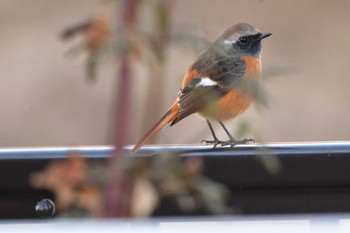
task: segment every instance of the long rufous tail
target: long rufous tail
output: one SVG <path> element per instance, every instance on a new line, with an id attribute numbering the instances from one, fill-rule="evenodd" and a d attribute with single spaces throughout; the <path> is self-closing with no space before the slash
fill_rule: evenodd
<path id="1" fill-rule="evenodd" d="M 177 101 L 176 101 L 159 121 L 151 128 L 148 132 L 134 147 L 132 151 L 132 153 L 135 153 L 145 144 L 163 127 L 168 123 L 174 120 L 177 116 L 179 112 L 179 109 Z"/>

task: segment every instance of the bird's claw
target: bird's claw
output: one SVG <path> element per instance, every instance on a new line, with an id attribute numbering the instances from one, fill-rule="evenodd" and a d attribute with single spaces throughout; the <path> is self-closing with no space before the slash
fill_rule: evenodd
<path id="1" fill-rule="evenodd" d="M 217 140 L 202 140 L 201 143 L 201 145 L 213 145 L 213 148 L 215 148 L 219 145 L 222 145 L 223 141 Z"/>
<path id="2" fill-rule="evenodd" d="M 242 144 L 255 143 L 255 140 L 251 138 L 244 138 L 246 139 L 236 141 L 237 144 Z"/>
<path id="3" fill-rule="evenodd" d="M 213 145 L 213 148 L 215 148 L 219 145 L 223 147 L 224 146 L 230 146 L 232 147 L 239 144 L 255 143 L 255 140 L 250 138 L 245 138 L 247 139 L 239 140 L 235 140 L 233 139 L 225 141 L 217 140 L 203 140 L 201 141 L 201 145 Z"/>
<path id="4" fill-rule="evenodd" d="M 224 142 L 220 145 L 225 146 L 227 146 L 228 145 L 232 147 L 236 145 L 242 144 L 255 143 L 255 140 L 251 138 L 245 138 L 247 139 L 240 140 L 236 140 L 232 139 Z"/>

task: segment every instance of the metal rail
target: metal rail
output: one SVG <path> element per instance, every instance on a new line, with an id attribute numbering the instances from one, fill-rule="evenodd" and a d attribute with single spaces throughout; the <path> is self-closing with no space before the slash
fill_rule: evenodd
<path id="1" fill-rule="evenodd" d="M 278 143 L 256 144 L 238 145 L 234 147 L 219 147 L 214 149 L 210 146 L 186 145 L 173 145 L 151 146 L 145 146 L 134 156 L 159 154 L 160 151 L 168 151 L 183 155 L 198 156 L 227 155 L 252 155 L 261 154 L 261 150 L 267 150 L 271 154 L 277 155 L 288 154 L 302 154 L 306 155 L 317 154 L 326 154 L 331 155 L 335 153 L 350 153 L 350 141 L 343 141 L 339 142 L 333 142 L 289 143 Z M 89 158 L 95 158 L 108 157 L 113 151 L 113 147 L 107 146 L 88 146 L 86 147 L 46 147 L 10 148 L 4 148 L 0 149 L 0 160 L 9 159 L 21 159 L 60 158 L 67 156 L 67 152 L 78 151 L 80 152 Z M 130 153 L 132 146 L 125 146 L 125 153 Z"/>

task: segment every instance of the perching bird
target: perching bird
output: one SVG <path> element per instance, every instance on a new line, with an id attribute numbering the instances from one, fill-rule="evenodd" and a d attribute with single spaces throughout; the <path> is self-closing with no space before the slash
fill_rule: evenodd
<path id="1" fill-rule="evenodd" d="M 162 127 L 168 123 L 172 126 L 186 117 L 194 113 L 198 113 L 206 119 L 211 132 L 214 138 L 212 141 L 204 140 L 202 141 L 208 144 L 221 145 L 233 145 L 255 141 L 252 139 L 236 140 L 229 132 L 224 125 L 223 121 L 232 119 L 247 109 L 255 99 L 256 91 L 260 84 L 261 78 L 261 40 L 271 35 L 271 33 L 263 33 L 247 23 L 241 23 L 233 25 L 229 28 L 209 47 L 202 53 L 190 67 L 183 78 L 182 86 L 177 98 L 173 104 L 165 114 L 133 148 L 132 152 L 135 153 L 157 133 Z M 229 141 L 221 141 L 217 137 L 209 120 L 218 121 L 229 137 Z"/>

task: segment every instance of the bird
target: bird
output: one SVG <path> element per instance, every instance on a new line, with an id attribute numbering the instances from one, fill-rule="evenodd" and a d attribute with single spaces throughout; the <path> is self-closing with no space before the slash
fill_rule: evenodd
<path id="1" fill-rule="evenodd" d="M 195 113 L 205 118 L 214 140 L 202 140 L 202 143 L 215 145 L 214 147 L 249 143 L 255 140 L 251 139 L 236 140 L 230 133 L 225 126 L 223 122 L 234 118 L 246 110 L 253 102 L 257 97 L 256 93 L 261 84 L 261 43 L 262 39 L 269 37 L 272 33 L 260 31 L 248 23 L 237 23 L 230 27 L 202 53 L 199 56 L 189 68 L 185 74 L 182 83 L 181 88 L 175 101 L 168 110 L 152 128 L 136 143 L 131 153 L 135 153 L 168 123 L 172 126 L 187 117 Z M 217 121 L 221 126 L 228 136 L 229 140 L 223 141 L 219 140 L 215 133 L 211 121 Z"/>

